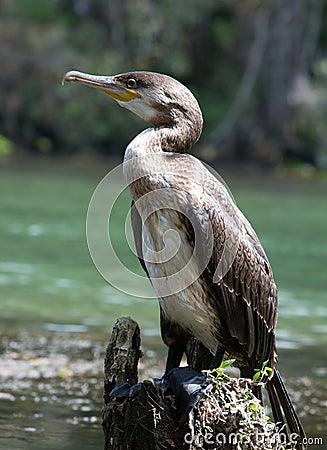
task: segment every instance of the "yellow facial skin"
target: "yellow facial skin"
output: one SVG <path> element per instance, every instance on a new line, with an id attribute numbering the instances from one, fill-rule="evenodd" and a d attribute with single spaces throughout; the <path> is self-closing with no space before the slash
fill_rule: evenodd
<path id="1" fill-rule="evenodd" d="M 133 99 L 137 98 L 141 98 L 141 95 L 135 90 L 134 89 L 122 88 L 121 92 L 113 91 L 107 88 L 100 88 L 101 92 L 102 91 L 116 100 L 124 102 L 127 102 Z"/>

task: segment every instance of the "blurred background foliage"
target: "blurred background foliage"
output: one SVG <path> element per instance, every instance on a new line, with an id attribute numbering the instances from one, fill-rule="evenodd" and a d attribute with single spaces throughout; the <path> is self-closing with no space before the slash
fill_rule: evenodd
<path id="1" fill-rule="evenodd" d="M 294 162 L 327 169 L 327 0 L 234 0 L 224 1 L 210 0 L 178 2 L 174 0 L 26 0 L 0 0 L 0 56 L 1 60 L 0 81 L 0 160 L 11 153 L 72 154 L 121 154 L 127 143 L 143 126 L 135 116 L 117 112 L 117 107 L 109 104 L 109 99 L 81 86 L 61 86 L 60 81 L 66 71 L 72 69 L 101 74 L 113 74 L 135 69 L 158 71 L 172 75 L 191 88 L 201 104 L 205 120 L 205 131 L 199 150 L 201 157 L 211 161 L 245 161 L 267 166 L 273 166 Z"/>

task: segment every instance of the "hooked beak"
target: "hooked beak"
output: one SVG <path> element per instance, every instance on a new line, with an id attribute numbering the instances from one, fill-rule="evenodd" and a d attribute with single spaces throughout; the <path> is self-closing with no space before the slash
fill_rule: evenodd
<path id="1" fill-rule="evenodd" d="M 62 86 L 66 82 L 76 82 L 80 83 L 99 89 L 109 95 L 116 100 L 122 102 L 127 102 L 135 98 L 141 98 L 141 95 L 137 91 L 133 89 L 129 89 L 117 81 L 116 82 L 115 77 L 109 76 L 101 76 L 88 74 L 77 71 L 68 71 L 64 76 L 62 80 Z"/>

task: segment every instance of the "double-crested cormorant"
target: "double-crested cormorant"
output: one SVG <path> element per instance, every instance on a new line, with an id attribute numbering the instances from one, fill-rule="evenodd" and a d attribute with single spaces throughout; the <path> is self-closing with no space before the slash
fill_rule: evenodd
<path id="1" fill-rule="evenodd" d="M 242 376 L 252 378 L 256 369 L 261 368 L 265 361 L 272 370 L 266 380 L 266 384 L 276 422 L 282 422 L 285 415 L 290 432 L 299 435 L 297 448 L 304 448 L 302 443 L 304 432 L 284 386 L 281 376 L 276 366 L 275 331 L 277 316 L 277 292 L 270 264 L 254 230 L 234 203 L 225 186 L 197 159 L 185 152 L 199 139 L 203 126 L 202 114 L 196 99 L 186 87 L 171 77 L 161 74 L 149 72 L 131 72 L 113 76 L 96 76 L 70 70 L 64 77 L 63 81 L 74 81 L 98 88 L 108 94 L 120 104 L 155 126 L 142 132 L 127 147 L 124 159 L 124 175 L 131 192 L 135 205 L 132 209 L 132 222 L 136 246 L 141 262 L 159 298 L 161 317 L 161 331 L 163 340 L 168 346 L 166 373 L 179 366 L 189 338 L 194 336 L 214 355 L 212 366 L 219 366 L 225 353 L 234 358 Z"/>

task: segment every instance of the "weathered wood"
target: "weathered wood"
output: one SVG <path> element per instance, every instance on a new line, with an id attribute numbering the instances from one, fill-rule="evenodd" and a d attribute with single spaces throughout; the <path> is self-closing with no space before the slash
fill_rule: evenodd
<path id="1" fill-rule="evenodd" d="M 285 439 L 276 426 L 266 420 L 265 412 L 259 401 L 252 392 L 255 383 L 251 380 L 230 378 L 220 372 L 215 380 L 210 374 L 210 388 L 192 410 L 186 423 L 180 424 L 180 414 L 173 395 L 166 395 L 161 387 L 151 379 L 138 384 L 137 363 L 142 354 L 140 347 L 140 331 L 137 323 L 127 316 L 117 319 L 106 353 L 105 362 L 105 373 L 103 419 L 103 429 L 105 437 L 105 450 L 141 450 L 178 449 L 182 450 L 229 449 L 275 450 L 293 448 L 290 444 L 285 445 Z M 196 342 L 191 342 L 188 349 L 188 360 L 193 362 L 200 369 L 209 357 Z M 110 393 L 117 386 L 114 395 Z"/>
<path id="2" fill-rule="evenodd" d="M 143 355 L 140 348 L 141 343 L 139 326 L 130 316 L 124 316 L 117 319 L 112 332 L 111 338 L 106 351 L 104 366 L 105 378 L 105 392 L 109 393 L 118 384 L 124 382 L 129 382 L 132 386 L 138 382 L 138 363 L 141 356 Z"/>
<path id="3" fill-rule="evenodd" d="M 111 401 L 110 396 L 111 391 L 119 384 L 125 382 L 135 385 L 138 381 L 138 373 L 137 368 L 139 359 L 142 355 L 140 347 L 141 342 L 139 326 L 134 320 L 127 316 L 124 316 L 117 319 L 112 332 L 111 338 L 106 350 L 104 365 L 104 404 L 102 414 L 102 423 L 105 440 L 105 450 L 114 449 L 121 449 L 121 434 L 125 432 L 125 414 L 123 410 L 123 406 Z"/>

